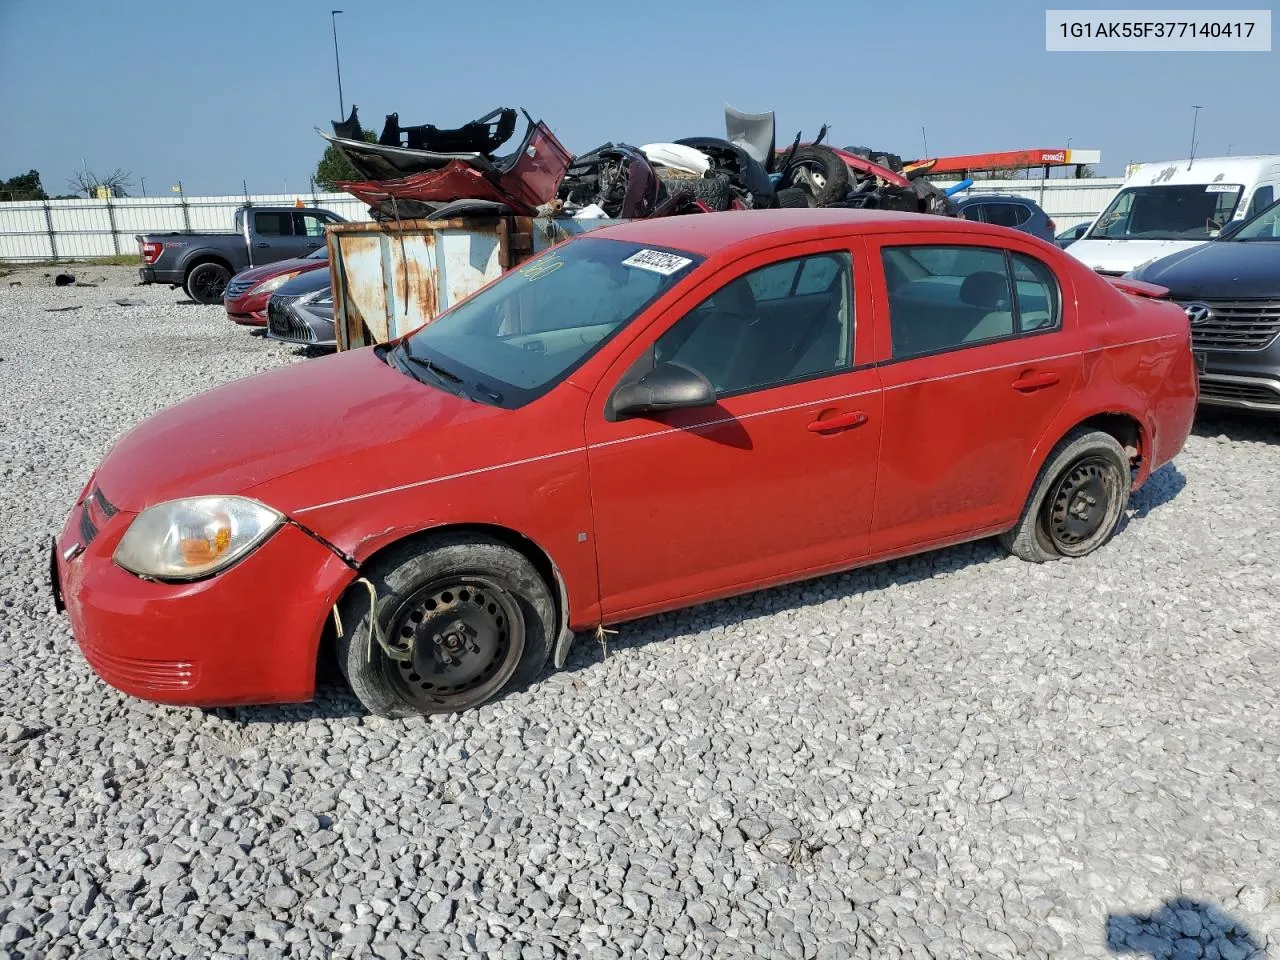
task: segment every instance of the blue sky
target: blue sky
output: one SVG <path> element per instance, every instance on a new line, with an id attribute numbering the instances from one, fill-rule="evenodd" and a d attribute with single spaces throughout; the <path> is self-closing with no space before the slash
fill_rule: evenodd
<path id="1" fill-rule="evenodd" d="M 547 121 L 571 150 L 584 151 L 610 139 L 637 143 L 723 133 L 723 105 L 778 112 L 779 140 L 830 122 L 833 142 L 919 155 L 923 124 L 932 155 L 1064 145 L 1102 149 L 1102 173 L 1119 174 L 1127 161 L 1185 157 L 1189 148 L 1193 104 L 1201 104 L 1198 155 L 1280 152 L 1280 126 L 1273 122 L 1280 53 L 1047 53 L 1044 49 L 1044 3 L 939 1 L 806 4 L 729 0 L 643 4 L 497 0 L 486 2 L 227 0 L 209 3 L 138 0 L 0 0 L 0 178 L 38 168 L 50 193 L 60 193 L 82 157 L 94 171 L 124 168 L 153 195 L 182 178 L 187 194 L 238 193 L 243 178 L 254 193 L 304 189 L 324 144 L 314 130 L 338 116 L 329 9 L 342 7 L 338 22 L 346 105 L 358 103 L 365 124 L 379 129 L 384 114 L 397 110 L 403 122 L 455 126 L 500 105 L 523 106 Z"/>

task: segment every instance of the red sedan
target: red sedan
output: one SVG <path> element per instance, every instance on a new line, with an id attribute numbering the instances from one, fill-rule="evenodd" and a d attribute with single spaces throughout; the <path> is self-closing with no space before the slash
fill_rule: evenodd
<path id="1" fill-rule="evenodd" d="M 228 283 L 224 296 L 224 305 L 229 319 L 242 325 L 263 326 L 267 324 L 267 305 L 273 293 L 290 280 L 303 273 L 328 268 L 328 248 L 322 247 L 305 257 L 286 260 L 242 271 L 234 276 Z"/>
<path id="2" fill-rule="evenodd" d="M 310 699 L 319 656 L 330 640 L 352 688 L 369 710 L 386 715 L 451 712 L 479 704 L 563 661 L 574 633 L 708 600 L 989 536 L 1029 562 L 1082 556 L 1102 546 L 1118 527 L 1130 493 L 1182 449 L 1198 394 L 1187 317 L 1154 286 L 1102 279 L 1052 245 L 1010 229 L 922 215 L 815 209 L 730 213 L 632 222 L 571 239 L 512 271 L 403 340 L 272 371 L 220 387 L 154 416 L 121 439 L 89 480 L 53 550 L 53 577 L 84 655 L 105 681 L 131 694 L 174 704 L 222 705 Z"/>

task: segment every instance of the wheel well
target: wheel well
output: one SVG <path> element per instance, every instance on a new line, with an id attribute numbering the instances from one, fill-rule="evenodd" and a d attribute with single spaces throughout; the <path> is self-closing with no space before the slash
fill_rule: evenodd
<path id="1" fill-rule="evenodd" d="M 184 283 L 191 273 L 198 266 L 207 263 L 215 263 L 224 267 L 234 275 L 235 271 L 229 262 L 224 258 L 214 254 L 203 254 L 196 257 L 188 263 L 184 271 Z"/>
<path id="2" fill-rule="evenodd" d="M 490 524 L 475 523 L 438 526 L 405 536 L 383 546 L 359 563 L 361 572 L 388 551 L 412 540 L 429 538 L 441 534 L 479 534 L 498 541 L 520 553 L 528 559 L 543 580 L 552 596 L 556 612 L 556 637 L 568 621 L 567 588 L 549 555 L 534 541 L 508 528 Z"/>
<path id="3" fill-rule="evenodd" d="M 1110 434 L 1123 446 L 1133 468 L 1139 467 L 1145 449 L 1145 442 L 1141 425 L 1137 419 L 1127 414 L 1103 413 L 1087 419 L 1077 426 L 1092 428 Z"/>

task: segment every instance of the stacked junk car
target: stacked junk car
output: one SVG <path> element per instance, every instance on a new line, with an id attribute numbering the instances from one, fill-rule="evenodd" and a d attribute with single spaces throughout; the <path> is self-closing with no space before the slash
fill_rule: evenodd
<path id="1" fill-rule="evenodd" d="M 343 155 L 360 178 L 336 184 L 368 206 L 373 223 L 339 223 L 328 228 L 334 341 L 340 349 L 390 340 L 429 320 L 490 280 L 565 237 L 618 221 L 727 211 L 806 207 L 866 208 L 954 216 L 948 194 L 927 180 L 929 162 L 904 163 L 896 154 L 856 147 L 838 148 L 826 144 L 826 125 L 809 141 L 800 132 L 779 149 L 774 113 L 748 114 L 726 106 L 724 137 L 698 136 L 640 145 L 610 141 L 575 157 L 543 122 L 513 108 L 499 108 L 454 130 L 429 125 L 403 126 L 397 113 L 387 115 L 377 140 L 371 143 L 354 105 L 348 117 L 332 124 L 333 134 L 317 131 Z M 525 129 L 514 150 L 508 146 L 522 116 Z M 302 330 L 295 317 L 288 321 L 293 330 Z"/>

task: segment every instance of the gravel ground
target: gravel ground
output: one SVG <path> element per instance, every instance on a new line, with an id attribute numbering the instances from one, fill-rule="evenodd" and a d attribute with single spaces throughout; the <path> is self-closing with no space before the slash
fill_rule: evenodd
<path id="1" fill-rule="evenodd" d="M 1136 497 L 1127 529 L 1101 553 L 1081 561 L 1031 567 L 982 543 L 627 625 L 604 651 L 592 641 L 537 686 L 459 718 L 395 722 L 363 717 L 351 696 L 334 687 L 309 706 L 206 712 L 159 707 L 119 696 L 93 677 L 45 592 L 47 539 L 109 443 L 137 420 L 205 386 L 304 358 L 226 324 L 219 309 L 187 305 L 171 290 L 129 289 L 145 306 L 115 307 L 121 289 L 0 288 L 0 957 L 20 957 L 700 957 L 1251 957 L 1280 940 L 1280 795 L 1275 620 L 1280 592 L 1280 435 L 1267 422 L 1207 418 L 1178 460 Z"/>

